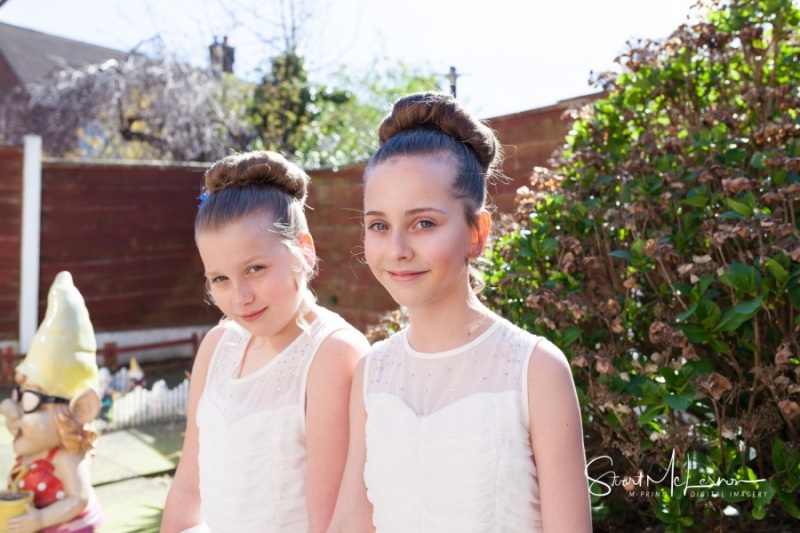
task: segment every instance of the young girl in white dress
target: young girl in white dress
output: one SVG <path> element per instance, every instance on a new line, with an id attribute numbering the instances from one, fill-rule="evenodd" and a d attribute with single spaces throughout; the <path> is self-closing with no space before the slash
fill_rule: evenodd
<path id="1" fill-rule="evenodd" d="M 336 314 L 317 305 L 308 287 L 316 259 L 304 212 L 308 177 L 301 169 L 274 152 L 253 152 L 225 157 L 208 169 L 195 226 L 195 239 L 205 270 L 209 295 L 226 318 L 203 338 L 192 371 L 187 424 L 182 456 L 166 501 L 161 532 L 168 533 L 183 531 L 244 532 L 325 532 L 334 509 L 347 452 L 349 393 L 354 365 L 369 347 L 365 337 Z"/>
<path id="2" fill-rule="evenodd" d="M 379 127 L 380 148 L 369 162 L 364 177 L 365 257 L 373 273 L 409 315 L 409 327 L 374 345 L 356 368 L 351 396 L 351 438 L 347 467 L 330 531 L 349 533 L 366 531 L 459 533 L 513 531 L 583 532 L 592 530 L 579 406 L 569 365 L 561 351 L 546 339 L 531 335 L 490 311 L 476 298 L 469 263 L 483 254 L 490 228 L 490 215 L 486 208 L 486 183 L 496 172 L 502 150 L 493 132 L 463 109 L 449 94 L 421 93 L 401 98 Z"/>

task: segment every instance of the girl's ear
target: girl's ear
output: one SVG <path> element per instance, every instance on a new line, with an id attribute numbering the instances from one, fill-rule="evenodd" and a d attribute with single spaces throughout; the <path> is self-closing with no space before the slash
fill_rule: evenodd
<path id="1" fill-rule="evenodd" d="M 300 248 L 303 254 L 303 256 L 309 267 L 313 269 L 315 265 L 316 259 L 315 247 L 311 233 L 304 232 L 299 235 L 297 240 Z"/>
<path id="2" fill-rule="evenodd" d="M 74 396 L 69 403 L 69 409 L 76 421 L 82 424 L 87 424 L 93 421 L 99 412 L 100 408 L 100 401 L 96 392 L 92 389 L 88 388 Z"/>
<path id="3" fill-rule="evenodd" d="M 491 215 L 486 209 L 482 209 L 478 214 L 476 223 L 476 227 L 473 227 L 472 236 L 470 243 L 470 247 L 471 257 L 473 258 L 481 256 L 487 243 L 491 228 Z"/>

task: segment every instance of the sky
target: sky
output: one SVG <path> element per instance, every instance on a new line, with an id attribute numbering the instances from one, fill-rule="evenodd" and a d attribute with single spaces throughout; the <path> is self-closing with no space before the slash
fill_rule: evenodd
<path id="1" fill-rule="evenodd" d="M 296 39 L 313 81 L 327 82 L 330 72 L 342 65 L 352 74 L 370 70 L 378 59 L 384 64 L 401 62 L 441 75 L 441 90 L 449 90 L 448 71 L 455 66 L 457 74 L 457 95 L 462 104 L 483 119 L 552 105 L 562 100 L 598 91 L 588 83 L 591 73 L 618 69 L 614 61 L 632 38 L 663 39 L 688 19 L 694 0 L 137 0 L 7 0 L 0 8 L 1 22 L 120 50 L 160 42 L 168 56 L 200 66 L 208 65 L 208 45 L 226 35 L 235 52 L 234 73 L 243 78 L 257 80 L 257 68 L 280 48 L 284 40 L 270 47 L 267 39 L 287 35 L 281 28 L 280 15 L 293 6 L 294 12 L 308 15 L 300 24 Z"/>

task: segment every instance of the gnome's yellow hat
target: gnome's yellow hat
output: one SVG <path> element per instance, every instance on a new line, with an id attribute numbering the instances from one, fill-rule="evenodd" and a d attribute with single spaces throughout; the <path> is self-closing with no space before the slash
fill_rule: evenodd
<path id="1" fill-rule="evenodd" d="M 25 358 L 16 370 L 24 374 L 47 394 L 71 399 L 78 393 L 88 388 L 99 391 L 98 370 L 96 359 L 96 341 L 92 324 L 83 297 L 74 285 L 71 274 L 63 270 L 56 277 L 48 293 L 48 302 L 45 317 L 35 335 Z"/>
<path id="2" fill-rule="evenodd" d="M 136 358 L 132 357 L 129 363 L 129 375 L 133 377 L 137 377 L 138 378 L 143 376 L 143 372 Z"/>

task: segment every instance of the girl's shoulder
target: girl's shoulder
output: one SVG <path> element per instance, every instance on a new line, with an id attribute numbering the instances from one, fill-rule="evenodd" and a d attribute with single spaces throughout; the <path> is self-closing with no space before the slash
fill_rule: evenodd
<path id="1" fill-rule="evenodd" d="M 321 306 L 317 306 L 314 311 L 317 317 L 312 324 L 312 334 L 322 335 L 326 339 L 336 339 L 346 342 L 352 341 L 354 342 L 365 341 L 366 337 L 358 329 L 337 313 Z"/>
<path id="2" fill-rule="evenodd" d="M 209 329 L 209 330 L 204 336 L 201 343 L 210 343 L 215 345 L 226 336 L 237 335 L 244 336 L 249 334 L 245 329 L 233 320 L 225 318 Z"/>
<path id="3" fill-rule="evenodd" d="M 539 344 L 547 339 L 543 337 L 530 332 L 518 326 L 502 316 L 495 315 L 495 326 L 491 328 L 494 332 L 495 343 L 497 347 L 506 347 L 511 350 L 516 351 L 530 355 Z"/>
<path id="4" fill-rule="evenodd" d="M 318 352 L 347 352 L 354 351 L 362 356 L 370 346 L 364 334 L 338 314 L 328 309 L 318 306 L 314 311 L 317 316 L 312 326 L 311 335 L 320 337 Z"/>
<path id="5" fill-rule="evenodd" d="M 313 325 L 316 325 L 318 329 L 356 329 L 339 314 L 327 308 L 317 305 L 312 309 L 317 318 L 313 321 Z"/>
<path id="6" fill-rule="evenodd" d="M 249 333 L 234 321 L 225 319 L 214 326 L 206 333 L 201 341 L 199 348 L 195 357 L 192 373 L 205 376 L 211 364 L 212 360 L 216 359 L 221 350 L 226 347 L 230 349 L 234 349 L 239 346 L 244 346 L 249 338 Z"/>

